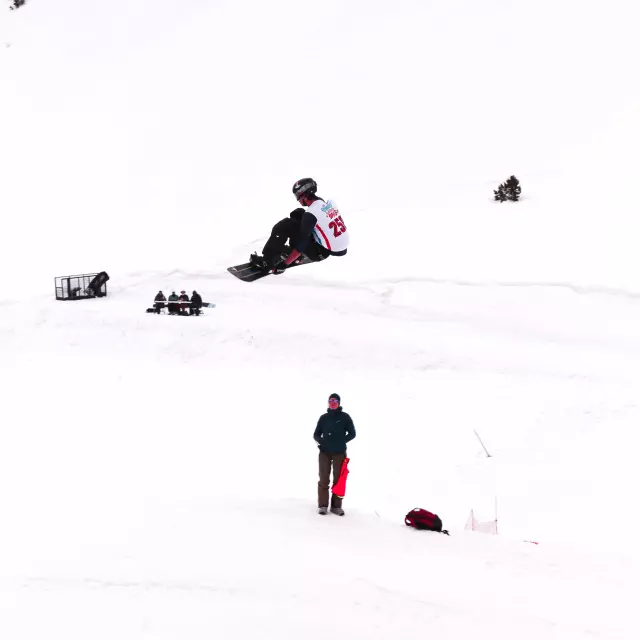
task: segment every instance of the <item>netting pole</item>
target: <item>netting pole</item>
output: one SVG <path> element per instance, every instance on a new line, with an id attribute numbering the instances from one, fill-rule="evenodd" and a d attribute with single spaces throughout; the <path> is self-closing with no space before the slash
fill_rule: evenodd
<path id="1" fill-rule="evenodd" d="M 481 445 L 485 452 L 487 456 L 488 457 L 492 457 L 489 453 L 483 442 L 478 433 L 474 428 L 474 432 Z"/>

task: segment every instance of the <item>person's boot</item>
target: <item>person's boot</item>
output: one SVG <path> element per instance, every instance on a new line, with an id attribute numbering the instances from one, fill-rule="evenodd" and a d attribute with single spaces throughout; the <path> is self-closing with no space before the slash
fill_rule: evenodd
<path id="1" fill-rule="evenodd" d="M 333 514 L 341 516 L 344 516 L 345 514 L 344 510 L 340 507 L 332 507 L 330 511 Z"/>
<path id="2" fill-rule="evenodd" d="M 273 270 L 272 270 L 275 275 L 281 274 L 285 272 L 287 268 L 287 265 L 285 265 L 284 261 L 282 261 L 274 266 Z"/>
<path id="3" fill-rule="evenodd" d="M 318 510 L 318 514 L 323 515 L 327 515 L 328 512 L 328 508 L 326 507 L 319 507 Z"/>
<path id="4" fill-rule="evenodd" d="M 287 269 L 287 265 L 284 264 L 284 260 L 285 260 L 289 254 L 285 253 L 284 253 L 269 257 L 265 256 L 264 259 L 268 269 L 274 274 L 281 274 Z"/>

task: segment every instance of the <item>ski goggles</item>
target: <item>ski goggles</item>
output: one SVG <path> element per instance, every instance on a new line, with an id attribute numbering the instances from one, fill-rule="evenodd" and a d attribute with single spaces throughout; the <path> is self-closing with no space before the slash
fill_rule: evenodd
<path id="1" fill-rule="evenodd" d="M 303 185 L 294 192 L 295 197 L 299 201 L 301 197 L 305 196 L 305 195 L 315 187 L 315 184 L 311 183 L 308 183 Z"/>

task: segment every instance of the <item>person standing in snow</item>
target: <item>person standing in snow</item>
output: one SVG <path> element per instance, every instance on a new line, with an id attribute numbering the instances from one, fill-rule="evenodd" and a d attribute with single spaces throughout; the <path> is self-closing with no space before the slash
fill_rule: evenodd
<path id="1" fill-rule="evenodd" d="M 318 514 L 326 515 L 329 507 L 330 472 L 333 472 L 333 486 L 337 483 L 346 455 L 347 443 L 356 438 L 356 431 L 351 417 L 345 412 L 340 404 L 340 397 L 336 392 L 329 395 L 327 412 L 319 418 L 313 437 L 319 448 Z M 330 512 L 339 515 L 345 515 L 342 506 L 342 499 L 332 493 Z"/>
<path id="2" fill-rule="evenodd" d="M 349 235 L 341 214 L 334 202 L 330 200 L 326 201 L 316 195 L 317 183 L 311 178 L 305 178 L 296 182 L 293 187 L 294 196 L 302 207 L 296 209 L 287 217 L 278 222 L 273 228 L 271 234 L 264 247 L 262 257 L 254 253 L 250 256 L 250 264 L 264 271 L 279 274 L 304 254 L 313 262 L 321 261 L 331 256 L 345 256 L 349 242 Z"/>

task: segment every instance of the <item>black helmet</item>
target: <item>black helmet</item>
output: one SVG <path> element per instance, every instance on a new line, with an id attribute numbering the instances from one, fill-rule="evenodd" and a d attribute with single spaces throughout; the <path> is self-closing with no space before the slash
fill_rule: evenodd
<path id="1" fill-rule="evenodd" d="M 317 190 L 317 183 L 311 178 L 303 178 L 295 183 L 292 190 L 294 195 L 297 199 L 304 195 L 315 195 Z"/>

